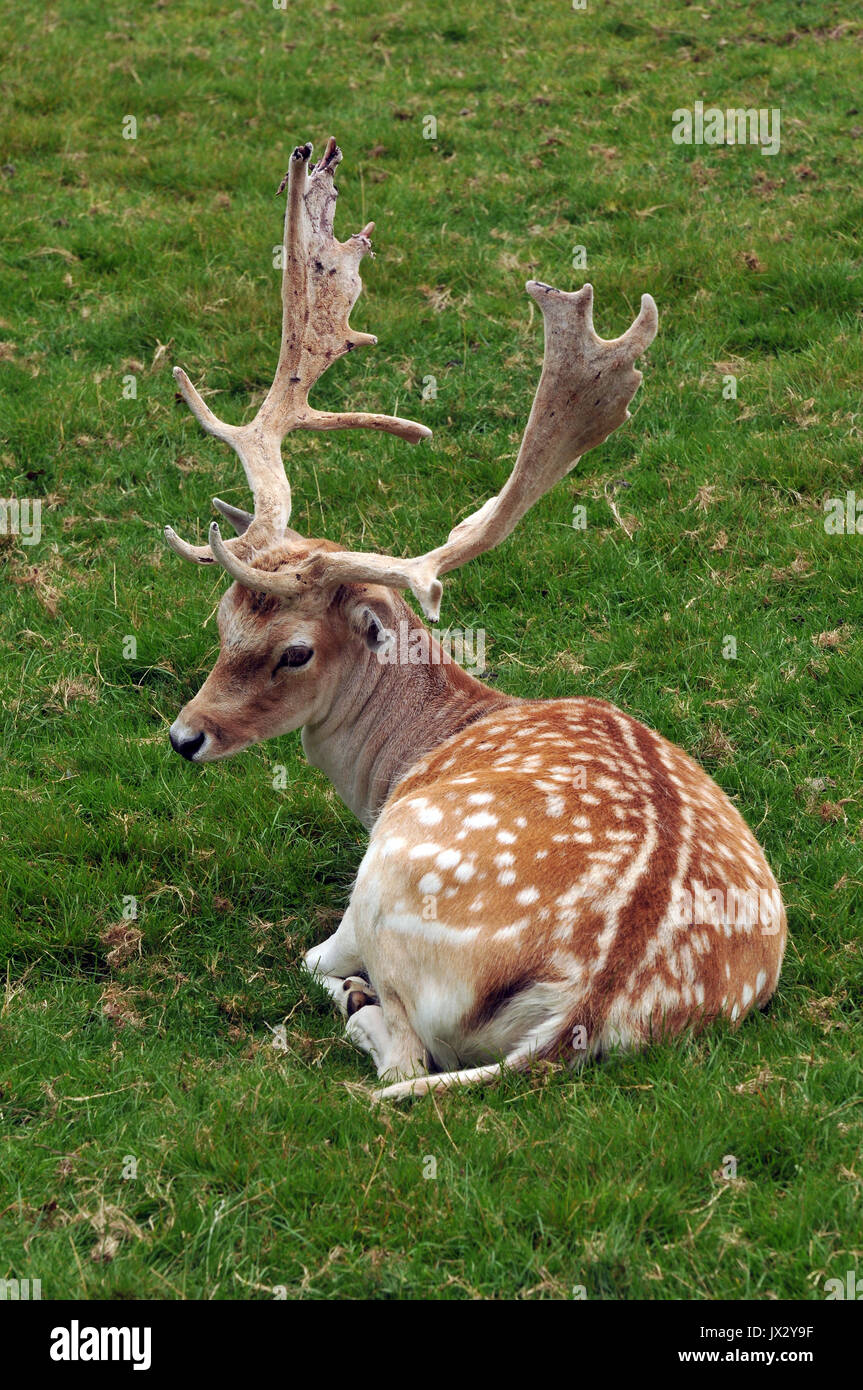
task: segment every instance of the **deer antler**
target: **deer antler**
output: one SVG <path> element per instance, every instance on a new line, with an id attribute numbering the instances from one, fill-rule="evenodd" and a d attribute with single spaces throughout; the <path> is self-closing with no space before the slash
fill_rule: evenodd
<path id="1" fill-rule="evenodd" d="M 310 583 L 334 586 L 349 582 L 373 582 L 413 592 L 430 620 L 438 619 L 442 587 L 438 577 L 502 542 L 532 505 L 572 469 L 579 458 L 602 441 L 630 415 L 627 408 L 643 377 L 632 365 L 654 339 L 658 323 L 657 308 L 650 294 L 643 294 L 639 316 L 623 336 L 609 341 L 598 338 L 593 329 L 592 312 L 593 289 L 589 284 L 571 294 L 531 280 L 526 287 L 543 312 L 545 327 L 545 355 L 542 373 L 515 466 L 501 492 L 453 528 L 444 544 L 420 557 L 403 559 L 380 555 L 345 552 L 313 554 L 287 571 L 265 573 L 241 562 L 222 541 L 217 523 L 211 526 L 210 543 L 214 556 L 235 579 L 251 589 L 290 596 L 298 594 Z"/>
<path id="2" fill-rule="evenodd" d="M 309 170 L 312 145 L 308 143 L 293 150 L 288 173 L 277 191 L 288 190 L 284 225 L 283 312 L 281 351 L 273 383 L 254 419 L 245 426 L 233 426 L 215 417 L 179 366 L 173 371 L 179 390 L 204 431 L 230 444 L 239 456 L 254 496 L 254 517 L 216 501 L 215 506 L 242 532 L 238 538 L 221 544 L 221 552 L 248 557 L 258 548 L 283 537 L 291 512 L 291 492 L 281 456 L 281 441 L 290 430 L 369 428 L 390 432 L 414 444 L 432 434 L 426 426 L 396 417 L 358 412 L 338 413 L 318 411 L 307 400 L 314 383 L 334 361 L 357 346 L 377 343 L 376 336 L 351 329 L 348 318 L 361 290 L 359 262 L 371 249 L 372 222 L 341 244 L 332 235 L 337 192 L 333 176 L 343 154 L 331 136 L 320 161 Z M 183 557 L 201 563 L 215 562 L 210 547 L 188 545 L 169 527 L 164 531 L 169 545 Z"/>

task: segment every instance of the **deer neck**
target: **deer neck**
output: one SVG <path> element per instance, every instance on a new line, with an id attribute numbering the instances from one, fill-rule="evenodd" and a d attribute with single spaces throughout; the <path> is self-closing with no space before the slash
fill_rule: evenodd
<path id="1" fill-rule="evenodd" d="M 404 605 L 409 637 L 405 643 L 403 627 L 392 660 L 383 661 L 363 647 L 358 655 L 352 647 L 345 674 L 325 715 L 303 727 L 302 744 L 308 761 L 327 775 L 344 803 L 370 829 L 397 781 L 428 752 L 472 722 L 516 700 L 489 688 L 445 656 L 438 642 L 413 613 Z"/>

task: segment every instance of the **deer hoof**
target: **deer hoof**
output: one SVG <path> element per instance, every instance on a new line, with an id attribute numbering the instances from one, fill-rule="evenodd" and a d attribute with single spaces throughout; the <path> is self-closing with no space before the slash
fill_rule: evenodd
<path id="1" fill-rule="evenodd" d="M 368 1005 L 378 1003 L 378 997 L 374 989 L 367 980 L 358 976 L 347 977 L 342 982 L 342 992 L 340 1003 L 347 1018 L 351 1017 L 362 1008 Z"/>

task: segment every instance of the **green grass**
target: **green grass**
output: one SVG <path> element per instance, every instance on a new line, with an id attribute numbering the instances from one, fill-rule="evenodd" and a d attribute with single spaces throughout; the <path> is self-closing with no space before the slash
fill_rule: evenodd
<path id="1" fill-rule="evenodd" d="M 823 500 L 863 486 L 861 470 L 861 25 L 841 3 L 597 3 L 577 14 L 562 0 L 478 7 L 450 0 L 273 9 L 269 0 L 116 6 L 57 0 L 49 6 L 8 7 L 0 21 L 4 68 L 0 160 L 0 495 L 43 498 L 43 541 L 33 548 L 2 536 L 0 922 L 5 999 L 0 1016 L 0 1277 L 41 1278 L 44 1297 L 209 1298 L 492 1297 L 691 1298 L 816 1298 L 860 1258 L 861 1112 L 861 537 L 825 534 Z M 294 142 L 335 134 L 345 149 L 337 230 L 344 237 L 374 216 L 377 253 L 352 321 L 381 342 L 339 363 L 318 387 L 316 404 L 412 414 L 435 429 L 430 449 L 372 435 L 296 436 L 287 442 L 298 528 L 360 546 L 416 552 L 499 487 L 513 459 L 539 370 L 540 332 L 522 283 L 530 274 L 567 289 L 594 282 L 598 332 L 616 336 L 649 289 L 662 318 L 631 421 L 540 504 L 506 545 L 448 581 L 444 617 L 458 627 L 486 629 L 493 681 L 515 695 L 608 697 L 685 747 L 717 778 L 758 832 L 787 897 L 791 936 L 781 987 L 768 1016 L 583 1072 L 554 1071 L 373 1113 L 362 1088 L 371 1073 L 298 965 L 303 950 L 333 930 L 366 838 L 290 737 L 221 765 L 193 768 L 170 753 L 166 728 L 212 666 L 220 576 L 203 575 L 163 549 L 162 525 L 203 538 L 213 492 L 243 505 L 246 494 L 234 455 L 202 434 L 175 396 L 169 368 L 180 362 L 225 419 L 242 420 L 270 382 L 277 351 L 279 205 L 273 195 Z M 782 152 L 672 145 L 671 111 L 696 102 L 782 108 Z M 136 897 L 141 950 L 113 965 L 104 936 Z M 288 764 L 289 791 L 272 789 L 275 762 Z M 571 529 L 574 505 L 587 506 L 587 531 Z M 737 1180 L 717 1176 L 727 1154 L 737 1158 Z M 587 246 L 587 272 L 571 268 L 576 244 Z M 287 1052 L 274 1049 L 271 1028 L 284 1021 Z M 438 400 L 420 400 L 427 375 L 438 380 Z M 437 140 L 422 139 L 424 116 L 437 117 Z M 738 377 L 737 400 L 722 397 L 725 375 Z M 127 114 L 137 116 L 137 140 L 121 138 Z"/>

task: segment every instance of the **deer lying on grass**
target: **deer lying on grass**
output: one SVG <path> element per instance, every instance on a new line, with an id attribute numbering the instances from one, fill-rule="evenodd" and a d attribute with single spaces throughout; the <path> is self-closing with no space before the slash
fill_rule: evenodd
<path id="1" fill-rule="evenodd" d="M 304 750 L 372 834 L 338 931 L 305 958 L 347 1017 L 347 1035 L 373 1058 L 386 1098 L 499 1077 L 502 1067 L 525 1069 L 536 1059 L 597 1057 L 614 1047 L 634 1048 L 723 1016 L 735 1023 L 771 997 L 779 976 L 787 930 L 778 888 L 756 840 L 725 794 L 684 752 L 608 703 L 593 699 L 520 700 L 492 690 L 444 659 L 405 665 L 383 660 L 401 623 L 426 631 L 397 591 L 410 590 L 429 619 L 438 619 L 442 588 L 438 577 L 501 543 L 532 505 L 624 421 L 642 375 L 632 367 L 656 335 L 657 308 L 648 294 L 632 327 L 619 339 L 603 341 L 592 331 L 592 288 L 567 294 L 533 281 L 526 287 L 544 314 L 546 360 L 515 466 L 501 493 L 454 527 L 444 544 L 415 559 L 349 552 L 325 540 L 306 539 L 288 527 L 292 496 L 281 458 L 281 440 L 292 429 L 373 428 L 415 443 L 431 433 L 422 425 L 382 415 L 319 412 L 307 403 L 311 387 L 334 360 L 374 337 L 351 330 L 347 319 L 360 291 L 359 262 L 370 249 L 371 222 L 343 244 L 332 237 L 339 149 L 331 138 L 320 161 L 310 168 L 311 145 L 294 150 L 287 179 L 281 351 L 273 385 L 252 422 L 236 427 L 216 418 L 178 367 L 178 387 L 202 429 L 236 449 L 254 496 L 254 515 L 213 501 L 238 534 L 225 541 L 213 522 L 207 546 L 191 547 L 166 528 L 167 542 L 186 559 L 222 566 L 234 580 L 219 608 L 220 654 L 212 673 L 169 730 L 175 750 L 196 763 L 227 757 L 254 743 L 301 727 Z"/>

